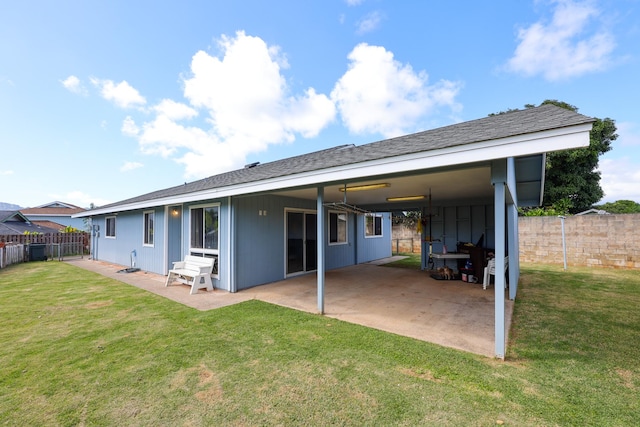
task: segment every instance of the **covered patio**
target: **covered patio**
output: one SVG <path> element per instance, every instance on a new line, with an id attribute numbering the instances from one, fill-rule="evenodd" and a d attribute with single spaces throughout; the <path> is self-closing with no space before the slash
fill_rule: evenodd
<path id="1" fill-rule="evenodd" d="M 456 280 L 449 281 L 432 279 L 427 271 L 381 266 L 369 263 L 332 270 L 325 273 L 325 316 L 441 345 L 490 357 L 494 357 L 494 309 L 495 297 L 493 289 L 483 290 L 481 284 L 472 284 Z M 317 312 L 316 274 L 309 274 L 239 292 L 250 293 L 256 299 L 308 312 Z M 505 321 L 507 332 L 510 326 L 513 307 L 513 301 L 506 299 Z"/>
<path id="2" fill-rule="evenodd" d="M 369 263 L 327 271 L 325 275 L 325 316 L 489 357 L 494 357 L 494 319 L 495 293 L 493 289 L 483 290 L 481 284 L 472 284 L 460 281 L 433 280 L 426 271 L 390 267 Z M 218 290 L 211 292 L 199 291 L 197 295 L 189 295 L 189 287 L 178 285 L 164 287 L 164 276 L 139 271 L 127 274 L 118 273 L 122 266 L 84 259 L 69 261 L 69 263 L 98 273 L 146 290 L 200 310 L 208 310 L 249 300 L 255 299 L 311 313 L 317 313 L 317 275 L 312 273 L 234 293 Z M 510 325 L 514 302 L 506 298 L 505 321 L 507 332 Z"/>

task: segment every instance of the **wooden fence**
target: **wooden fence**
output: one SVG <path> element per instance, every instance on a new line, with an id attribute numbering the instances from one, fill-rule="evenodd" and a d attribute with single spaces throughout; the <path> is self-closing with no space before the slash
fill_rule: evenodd
<path id="1" fill-rule="evenodd" d="M 83 232 L 75 233 L 58 233 L 11 235 L 0 235 L 0 247 L 2 247 L 1 258 L 2 256 L 1 268 L 14 263 L 28 261 L 30 257 L 29 245 L 36 244 L 40 245 L 45 244 L 45 251 L 44 255 L 48 258 L 61 260 L 65 257 L 76 256 L 83 256 L 88 253 L 89 247 L 89 233 Z M 11 255 L 11 262 L 7 261 Z"/>
<path id="2" fill-rule="evenodd" d="M 11 244 L 7 245 L 0 245 L 0 269 L 1 269 L 13 264 L 24 262 L 25 258 L 25 252 L 24 245 L 20 244 Z"/>

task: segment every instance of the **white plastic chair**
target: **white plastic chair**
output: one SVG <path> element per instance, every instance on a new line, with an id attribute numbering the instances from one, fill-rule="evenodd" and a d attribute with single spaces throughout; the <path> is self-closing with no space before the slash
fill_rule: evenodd
<path id="1" fill-rule="evenodd" d="M 490 277 L 492 274 L 495 278 L 495 258 L 493 258 L 489 260 L 487 265 L 484 269 L 483 286 L 483 290 L 486 290 L 488 285 L 490 284 Z M 509 256 L 505 257 L 505 273 L 508 267 L 508 260 Z M 505 289 L 506 287 L 506 279 L 505 281 Z"/>

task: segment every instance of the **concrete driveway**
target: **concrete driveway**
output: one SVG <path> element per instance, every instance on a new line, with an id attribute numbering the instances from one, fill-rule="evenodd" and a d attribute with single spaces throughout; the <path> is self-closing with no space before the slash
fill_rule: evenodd
<path id="1" fill-rule="evenodd" d="M 372 263 L 352 266 L 325 272 L 325 316 L 457 349 L 491 357 L 495 356 L 494 333 L 494 288 L 483 290 L 481 284 L 471 284 L 459 281 L 433 280 L 427 271 L 388 267 Z M 197 295 L 189 295 L 189 287 L 181 285 L 164 286 L 164 276 L 144 272 L 128 273 L 117 273 L 124 267 L 97 261 L 83 259 L 66 261 L 72 264 L 130 284 L 200 310 L 207 310 L 255 299 L 311 313 L 318 313 L 317 300 L 316 274 L 307 274 L 233 293 L 217 290 L 213 292 L 199 291 Z M 511 321 L 513 302 L 506 298 L 505 323 L 508 331 Z"/>

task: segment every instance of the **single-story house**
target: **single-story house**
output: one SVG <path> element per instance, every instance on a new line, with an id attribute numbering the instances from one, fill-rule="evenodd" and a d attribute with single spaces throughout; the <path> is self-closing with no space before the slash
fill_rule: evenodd
<path id="1" fill-rule="evenodd" d="M 165 275 L 174 263 L 188 254 L 214 258 L 216 262 L 213 276 L 215 288 L 234 292 L 312 271 L 317 273 L 318 311 L 323 314 L 325 271 L 389 256 L 391 252 L 391 211 L 421 209 L 427 222 L 422 229 L 425 242 L 439 240 L 441 246 L 424 250 L 442 251 L 444 245 L 452 252 L 459 242 L 480 242 L 495 253 L 495 349 L 497 357 L 505 357 L 505 257 L 509 256 L 509 298 L 515 299 L 519 274 L 517 216 L 517 206 L 540 206 L 543 194 L 546 152 L 588 146 L 593 119 L 553 105 L 544 106 L 506 113 L 358 146 L 346 145 L 263 164 L 250 164 L 241 169 L 146 194 L 80 213 L 73 217 L 90 217 L 94 228 L 92 258 L 128 266 L 135 253 L 136 267 Z"/>
<path id="2" fill-rule="evenodd" d="M 86 209 L 71 204 L 58 201 L 54 201 L 49 203 L 32 208 L 21 209 L 20 212 L 32 222 L 46 226 L 46 222 L 57 224 L 61 224 L 57 231 L 68 226 L 75 228 L 81 231 L 86 231 L 85 219 L 79 218 L 73 218 L 72 215 L 84 212 Z"/>

